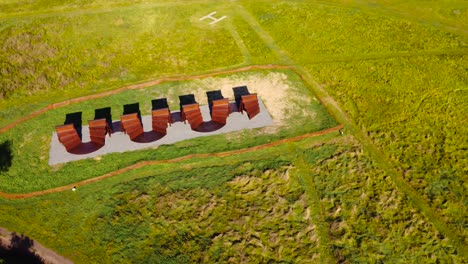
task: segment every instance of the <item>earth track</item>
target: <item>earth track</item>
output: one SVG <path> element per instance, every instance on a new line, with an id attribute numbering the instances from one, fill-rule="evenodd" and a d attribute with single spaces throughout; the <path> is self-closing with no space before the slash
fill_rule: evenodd
<path id="1" fill-rule="evenodd" d="M 299 141 L 308 138 L 316 137 L 338 131 L 338 130 L 343 129 L 343 125 L 339 125 L 337 126 L 316 132 L 305 134 L 290 138 L 283 139 L 276 141 L 248 148 L 215 153 L 191 154 L 171 159 L 163 160 L 157 160 L 143 161 L 108 173 L 103 175 L 82 181 L 46 190 L 28 193 L 19 194 L 15 194 L 0 192 L 0 197 L 11 200 L 31 198 L 48 194 L 61 192 L 70 190 L 74 187 L 82 186 L 103 180 L 126 172 L 146 166 L 171 163 L 175 163 L 195 158 L 201 158 L 216 157 L 220 158 L 240 154 L 264 149 L 280 145 L 286 143 Z"/>
<path id="2" fill-rule="evenodd" d="M 124 91 L 131 90 L 141 89 L 167 82 L 184 81 L 194 80 L 217 76 L 220 75 L 237 73 L 255 70 L 266 70 L 270 69 L 272 70 L 285 69 L 294 70 L 292 67 L 283 65 L 275 65 L 270 64 L 266 65 L 254 65 L 231 69 L 218 71 L 204 74 L 178 77 L 165 77 L 137 84 L 126 86 L 113 90 L 94 94 L 75 98 L 51 104 L 19 119 L 1 128 L 0 129 L 0 133 L 3 133 L 32 118 L 36 117 L 48 111 L 72 104 L 82 102 L 88 100 L 100 98 L 116 94 Z"/>

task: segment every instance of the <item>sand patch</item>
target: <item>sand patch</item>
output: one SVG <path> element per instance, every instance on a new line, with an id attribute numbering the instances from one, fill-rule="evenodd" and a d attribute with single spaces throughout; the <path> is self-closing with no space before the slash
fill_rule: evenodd
<path id="1" fill-rule="evenodd" d="M 300 108 L 300 105 L 306 103 L 310 98 L 301 95 L 288 79 L 287 75 L 283 73 L 272 72 L 267 74 L 263 74 L 243 76 L 231 76 L 223 78 L 215 77 L 196 81 L 198 89 L 193 92 L 200 104 L 207 104 L 206 91 L 217 90 L 221 90 L 224 97 L 228 97 L 234 101 L 232 87 L 242 86 L 246 85 L 251 93 L 257 93 L 264 103 L 270 114 L 273 118 L 276 126 L 280 126 L 285 124 L 285 120 L 288 119 L 291 113 L 295 113 L 313 117 L 314 113 L 307 112 Z"/>
<path id="2" fill-rule="evenodd" d="M 280 72 L 275 72 L 261 73 L 254 72 L 246 74 L 236 74 L 220 77 L 210 77 L 186 82 L 174 83 L 174 89 L 162 89 L 166 92 L 161 95 L 159 90 L 152 93 L 152 97 L 166 97 L 172 111 L 179 110 L 179 96 L 186 94 L 194 94 L 196 101 L 201 105 L 208 105 L 206 91 L 220 90 L 225 98 L 229 98 L 231 102 L 234 101 L 233 87 L 243 86 L 247 86 L 251 93 L 257 93 L 274 121 L 274 125 L 263 128 L 259 133 L 275 133 L 280 127 L 291 124 L 292 120 L 297 118 L 301 119 L 305 118 L 310 121 L 317 119 L 317 113 L 304 106 L 317 103 L 318 101 L 313 95 L 307 92 L 302 84 L 296 84 L 288 78 L 287 74 Z"/>

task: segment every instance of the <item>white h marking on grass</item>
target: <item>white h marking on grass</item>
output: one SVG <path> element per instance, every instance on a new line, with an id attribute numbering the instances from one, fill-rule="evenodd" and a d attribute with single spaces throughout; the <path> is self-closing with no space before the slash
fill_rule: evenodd
<path id="1" fill-rule="evenodd" d="M 200 21 L 205 19 L 208 18 L 212 20 L 214 20 L 208 24 L 212 25 L 226 18 L 226 16 L 224 16 L 220 18 L 216 18 L 211 15 L 217 14 L 216 13 L 216 11 L 213 12 L 201 18 L 200 17 Z"/>

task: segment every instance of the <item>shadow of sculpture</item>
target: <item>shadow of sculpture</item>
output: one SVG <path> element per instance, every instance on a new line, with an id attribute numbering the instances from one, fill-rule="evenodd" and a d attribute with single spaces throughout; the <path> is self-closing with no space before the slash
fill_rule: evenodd
<path id="1" fill-rule="evenodd" d="M 171 112 L 171 116 L 172 120 L 173 123 L 178 122 L 182 122 L 181 113 L 180 111 L 173 111 L 175 112 Z"/>
<path id="2" fill-rule="evenodd" d="M 131 104 L 127 104 L 123 106 L 124 110 L 123 111 L 123 115 L 131 114 L 136 113 L 137 113 L 139 119 L 141 124 L 142 124 L 141 112 L 139 107 L 139 103 L 133 103 Z"/>
<path id="3" fill-rule="evenodd" d="M 106 108 L 95 109 L 95 114 L 94 119 L 100 119 L 104 118 L 112 131 L 114 131 L 113 126 L 113 124 L 111 112 L 111 107 L 104 107 Z"/>
<path id="4" fill-rule="evenodd" d="M 103 147 L 105 145 L 96 144 L 90 141 L 90 142 L 81 143 L 81 144 L 71 150 L 68 151 L 69 153 L 79 155 L 83 155 L 91 153 L 96 151 Z"/>
<path id="5" fill-rule="evenodd" d="M 165 134 L 153 131 L 147 131 L 131 140 L 134 142 L 141 143 L 147 143 L 154 142 L 158 140 L 159 140 L 165 136 Z"/>
<path id="6" fill-rule="evenodd" d="M 205 121 L 197 127 L 193 129 L 195 131 L 204 133 L 208 132 L 212 132 L 220 129 L 226 125 L 224 124 L 214 122 L 210 120 L 211 121 Z"/>
<path id="7" fill-rule="evenodd" d="M 73 113 L 70 113 L 66 114 L 66 118 L 64 122 L 64 125 L 71 124 L 73 124 L 81 140 L 82 138 L 82 112 L 77 112 Z"/>

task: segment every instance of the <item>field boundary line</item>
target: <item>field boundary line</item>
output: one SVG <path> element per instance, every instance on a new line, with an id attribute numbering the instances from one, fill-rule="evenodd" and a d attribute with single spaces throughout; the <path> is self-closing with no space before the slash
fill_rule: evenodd
<path id="1" fill-rule="evenodd" d="M 468 49 L 464 48 L 459 49 L 445 50 L 446 49 L 434 50 L 423 50 L 405 51 L 389 53 L 370 53 L 351 56 L 334 55 L 326 56 L 320 55 L 311 59 L 310 61 L 304 61 L 304 63 L 309 64 L 337 63 L 342 62 L 366 61 L 369 60 L 388 60 L 394 58 L 407 58 L 425 56 L 439 56 L 443 55 L 448 56 L 464 56 L 468 55 Z"/>
<path id="2" fill-rule="evenodd" d="M 326 6 L 342 8 L 355 9 L 361 10 L 365 12 L 377 12 L 382 15 L 388 15 L 388 16 L 400 19 L 408 20 L 415 23 L 449 31 L 460 34 L 468 35 L 468 30 L 454 21 L 450 21 L 443 17 L 438 19 L 434 17 L 427 19 L 423 17 L 419 16 L 413 16 L 402 10 L 400 10 L 377 3 L 374 1 L 371 5 L 368 0 L 366 5 L 366 1 L 341 1 L 338 3 L 334 3 L 329 1 L 319 0 L 308 1 L 300 0 L 289 0 L 289 1 L 302 4 L 306 3 L 306 4 Z M 457 7 L 452 8 L 463 8 L 465 7 L 462 3 Z M 269 0 L 262 0 L 262 2 L 269 3 Z"/>
<path id="3" fill-rule="evenodd" d="M 130 90 L 135 90 L 147 88 L 156 85 L 168 82 L 185 81 L 196 80 L 227 74 L 231 74 L 257 70 L 279 70 L 284 69 L 289 70 L 293 70 L 292 66 L 269 64 L 263 65 L 251 65 L 238 68 L 217 71 L 203 74 L 174 77 L 164 77 L 140 83 L 125 86 L 112 90 L 89 95 L 78 97 L 55 103 L 49 105 L 33 112 L 5 126 L 0 128 L 0 134 L 5 132 L 28 120 L 40 115 L 50 110 L 52 110 L 72 104 L 108 96 Z"/>
<path id="4" fill-rule="evenodd" d="M 142 161 L 126 167 L 93 178 L 70 184 L 50 189 L 27 193 L 17 194 L 0 192 L 0 197 L 10 200 L 31 198 L 48 194 L 61 192 L 71 190 L 75 185 L 76 187 L 86 185 L 106 179 L 126 172 L 146 166 L 172 163 L 176 163 L 187 160 L 197 158 L 203 158 L 216 157 L 221 158 L 239 154 L 241 154 L 273 147 L 286 143 L 294 142 L 309 138 L 317 137 L 338 131 L 343 128 L 343 125 L 339 125 L 334 127 L 289 138 L 287 138 L 264 144 L 247 148 L 213 153 L 192 154 L 165 160 L 154 160 Z"/>

